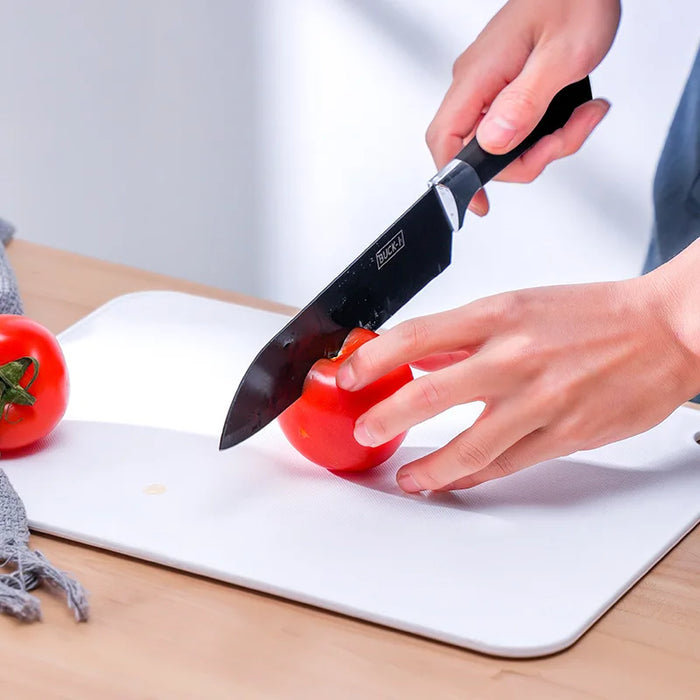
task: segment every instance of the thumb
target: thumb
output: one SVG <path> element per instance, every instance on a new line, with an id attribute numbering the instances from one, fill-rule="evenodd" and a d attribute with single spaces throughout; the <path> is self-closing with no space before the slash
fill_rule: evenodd
<path id="1" fill-rule="evenodd" d="M 546 111 L 549 104 L 559 90 L 584 76 L 575 74 L 560 56 L 553 56 L 551 52 L 540 51 L 532 54 L 520 74 L 502 90 L 493 101 L 477 130 L 476 135 L 479 145 L 487 151 L 496 154 L 506 153 L 514 148 L 532 132 Z"/>

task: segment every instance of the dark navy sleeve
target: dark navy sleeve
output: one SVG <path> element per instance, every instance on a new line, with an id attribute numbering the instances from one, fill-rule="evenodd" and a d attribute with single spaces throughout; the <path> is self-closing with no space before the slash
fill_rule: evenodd
<path id="1" fill-rule="evenodd" d="M 654 223 L 650 245 L 643 271 L 647 272 L 671 259 L 700 236 L 700 47 L 672 122 L 657 168 L 654 183 Z"/>

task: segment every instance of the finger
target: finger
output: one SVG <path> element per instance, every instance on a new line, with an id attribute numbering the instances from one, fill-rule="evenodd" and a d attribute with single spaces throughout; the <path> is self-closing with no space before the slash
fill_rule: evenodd
<path id="1" fill-rule="evenodd" d="M 486 106 L 485 97 L 481 84 L 470 84 L 470 81 L 462 79 L 454 81 L 448 90 L 435 116 L 427 129 L 425 139 L 437 168 L 442 168 L 463 148 L 465 136 L 473 131 Z M 492 96 L 497 95 L 497 87 Z"/>
<path id="2" fill-rule="evenodd" d="M 406 492 L 413 493 L 423 490 L 438 490 L 478 472 L 494 462 L 502 476 L 514 469 L 505 453 L 509 448 L 540 427 L 540 422 L 533 412 L 518 410 L 508 401 L 494 406 L 489 404 L 473 425 L 442 448 L 401 468 L 397 474 L 397 483 Z"/>
<path id="3" fill-rule="evenodd" d="M 455 77 L 426 133 L 426 142 L 438 169 L 442 168 L 463 148 L 466 137 L 474 133 L 485 113 L 487 107 L 508 82 L 498 70 L 479 70 L 480 61 L 476 59 L 465 69 L 460 71 L 460 75 Z"/>
<path id="4" fill-rule="evenodd" d="M 488 212 L 490 208 L 489 202 L 485 190 L 481 189 L 476 192 L 469 205 L 469 210 L 479 216 L 485 216 Z"/>
<path id="5" fill-rule="evenodd" d="M 484 189 L 479 189 L 472 198 L 468 206 L 468 210 L 480 217 L 484 216 L 488 213 L 490 206 L 487 194 Z M 477 121 L 470 133 L 463 138 L 459 150 L 468 143 L 475 137 L 476 128 L 481 120 L 482 114 L 477 120 Z"/>
<path id="6" fill-rule="evenodd" d="M 548 460 L 554 459 L 575 451 L 554 441 L 548 430 L 537 430 L 523 438 L 482 469 L 458 479 L 440 490 L 452 490 L 467 489 L 508 474 L 516 472 Z"/>
<path id="7" fill-rule="evenodd" d="M 468 358 L 472 353 L 466 350 L 454 351 L 456 352 L 439 353 L 432 355 L 412 363 L 412 366 L 417 369 L 428 372 L 434 372 L 455 364 Z"/>
<path id="8" fill-rule="evenodd" d="M 545 137 L 502 171 L 494 180 L 522 183 L 533 181 L 545 168 L 552 161 L 568 156 L 578 151 L 588 137 L 608 112 L 610 103 L 603 99 L 596 99 L 578 107 L 564 127 Z"/>
<path id="9" fill-rule="evenodd" d="M 482 148 L 494 154 L 506 153 L 518 145 L 535 127 L 544 114 L 555 94 L 566 85 L 584 77 L 586 71 L 572 70 L 570 57 L 564 55 L 558 46 L 550 44 L 536 48 L 530 55 L 519 75 L 502 90 L 493 101 L 486 115 L 477 129 L 477 139 Z"/>
<path id="10" fill-rule="evenodd" d="M 418 378 L 407 384 L 360 416 L 355 425 L 354 435 L 357 442 L 363 445 L 371 447 L 382 445 L 415 425 L 435 416 L 453 406 L 477 400 L 489 392 L 489 382 L 493 371 L 477 356 L 466 362 L 462 362 L 442 370 Z"/>
<path id="11" fill-rule="evenodd" d="M 434 354 L 451 352 L 479 346 L 487 336 L 488 324 L 481 309 L 488 308 L 485 304 L 473 303 L 461 308 L 405 321 L 359 347 L 340 367 L 337 374 L 337 386 L 346 390 L 358 390 L 401 365 L 415 362 Z"/>

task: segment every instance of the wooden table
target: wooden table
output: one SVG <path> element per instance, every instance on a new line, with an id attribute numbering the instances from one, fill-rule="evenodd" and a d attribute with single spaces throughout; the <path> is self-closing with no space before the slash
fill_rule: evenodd
<path id="1" fill-rule="evenodd" d="M 45 622 L 28 626 L 0 616 L 0 687 L 3 698 L 306 698 L 635 698 L 700 698 L 700 527 L 690 534 L 571 649 L 539 660 L 513 661 L 489 657 L 225 584 L 50 537 L 33 535 L 31 543 L 61 567 L 74 573 L 91 592 L 92 618 L 88 624 L 76 624 L 60 599 L 40 590 Z M 173 289 L 291 313 L 290 308 L 215 289 L 51 249 L 16 240 L 8 247 L 29 315 L 57 333 L 111 297 L 144 289 Z"/>

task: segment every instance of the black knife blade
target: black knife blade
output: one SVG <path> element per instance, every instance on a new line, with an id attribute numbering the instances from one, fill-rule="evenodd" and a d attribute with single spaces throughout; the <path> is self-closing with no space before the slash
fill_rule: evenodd
<path id="1" fill-rule="evenodd" d="M 474 139 L 430 181 L 430 189 L 419 199 L 271 340 L 260 351 L 240 382 L 225 420 L 219 447 L 225 449 L 242 442 L 272 421 L 301 395 L 305 377 L 316 360 L 337 354 L 348 333 L 357 326 L 376 330 L 450 264 L 453 233 L 462 226 L 469 202 L 477 190 L 541 138 L 564 125 L 576 107 L 591 99 L 590 81 L 586 78 L 558 92 L 544 116 L 535 129 L 517 148 L 504 155 L 495 156 L 484 151 Z"/>
<path id="2" fill-rule="evenodd" d="M 337 354 L 348 333 L 355 327 L 377 329 L 423 287 L 450 264 L 453 228 L 445 213 L 436 189 L 431 188 L 290 322 L 260 351 L 241 381 L 229 411 L 221 440 L 221 449 L 232 446 L 252 435 L 276 417 L 300 396 L 304 380 L 311 366 L 319 359 Z"/>

